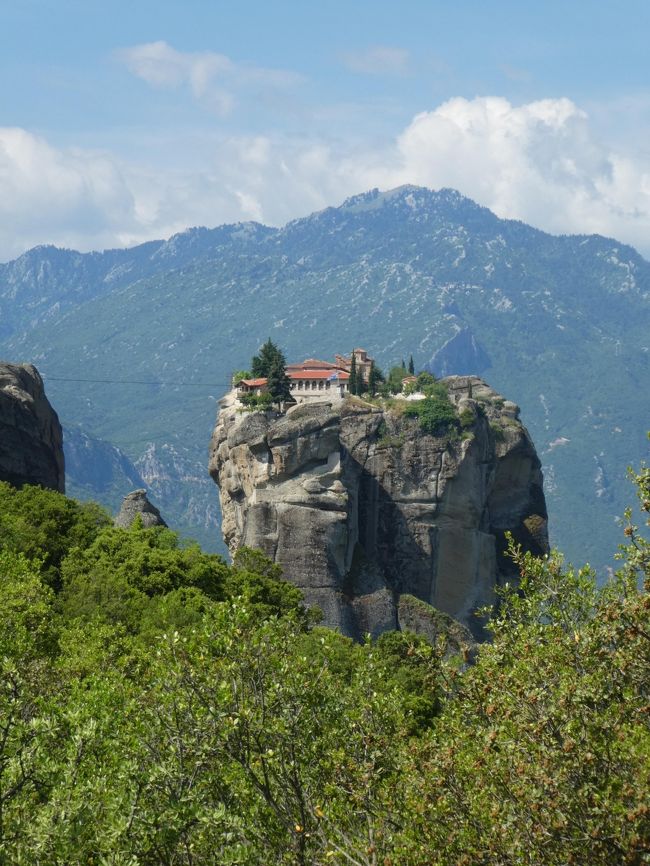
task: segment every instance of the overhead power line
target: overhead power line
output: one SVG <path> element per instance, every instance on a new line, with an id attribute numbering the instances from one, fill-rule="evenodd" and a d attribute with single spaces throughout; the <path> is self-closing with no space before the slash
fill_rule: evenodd
<path id="1" fill-rule="evenodd" d="M 182 382 L 158 381 L 110 379 L 82 378 L 52 376 L 46 373 L 41 373 L 42 377 L 51 381 L 78 383 L 109 384 L 132 385 L 159 386 L 205 387 L 218 388 L 231 387 L 229 382 L 212 383 L 198 382 Z"/>

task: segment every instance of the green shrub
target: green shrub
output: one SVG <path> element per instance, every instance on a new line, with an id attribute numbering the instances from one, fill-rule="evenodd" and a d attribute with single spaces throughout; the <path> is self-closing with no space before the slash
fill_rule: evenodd
<path id="1" fill-rule="evenodd" d="M 393 394 L 397 394 L 402 392 L 402 385 L 403 379 L 409 375 L 407 369 L 402 366 L 393 366 L 388 375 L 387 384 L 389 392 Z"/>
<path id="2" fill-rule="evenodd" d="M 417 386 L 418 390 L 423 391 L 428 387 L 436 383 L 435 377 L 431 374 L 425 371 L 422 372 L 417 375 Z"/>
<path id="3" fill-rule="evenodd" d="M 193 587 L 214 600 L 222 600 L 225 596 L 224 584 L 230 568 L 216 555 L 203 553 L 198 546 L 180 547 L 177 535 L 170 530 L 160 527 L 145 529 L 136 523 L 130 530 L 106 527 L 85 550 L 76 549 L 63 562 L 61 568 L 63 587 L 58 600 L 58 608 L 66 619 L 97 618 L 112 624 L 120 623 L 133 633 L 138 632 L 154 607 L 149 601 L 174 591 Z"/>
<path id="4" fill-rule="evenodd" d="M 399 448 L 403 446 L 404 442 L 404 437 L 400 434 L 391 434 L 386 423 L 383 419 L 378 426 L 375 435 L 377 438 L 377 447 L 381 448 L 392 447 Z"/>
<path id="5" fill-rule="evenodd" d="M 260 394 L 243 394 L 239 399 L 245 408 L 251 411 L 265 411 L 271 408 L 273 404 L 273 399 L 271 394 L 267 392 L 263 392 Z"/>
<path id="6" fill-rule="evenodd" d="M 57 492 L 30 485 L 17 489 L 5 482 L 0 482 L 0 549 L 24 554 L 31 561 L 38 560 L 41 567 L 41 575 L 45 582 L 55 590 L 60 588 L 60 572 L 61 562 L 71 549 L 90 545 L 101 529 L 112 522 L 108 513 L 95 503 L 80 503 Z"/>
<path id="7" fill-rule="evenodd" d="M 303 606 L 303 596 L 302 591 L 283 578 L 282 568 L 258 550 L 242 547 L 236 552 L 224 586 L 226 596 L 230 598 L 245 597 L 252 610 L 262 618 L 292 613 L 307 617 L 309 621 L 319 621 L 321 612 L 313 608 L 308 615 Z"/>
<path id="8" fill-rule="evenodd" d="M 447 431 L 456 430 L 458 423 L 455 408 L 450 401 L 446 390 L 441 383 L 435 383 L 426 387 L 424 399 L 409 403 L 404 410 L 404 415 L 408 417 L 417 417 L 423 431 L 432 435 L 439 435 Z"/>
<path id="9" fill-rule="evenodd" d="M 393 447 L 394 448 L 401 448 L 404 444 L 404 437 L 400 435 L 393 435 L 387 434 L 378 439 L 377 446 L 381 448 Z"/>
<path id="10" fill-rule="evenodd" d="M 473 426 L 475 422 L 475 415 L 473 411 L 469 408 L 465 408 L 459 415 L 459 419 L 460 425 L 463 430 L 467 430 Z"/>

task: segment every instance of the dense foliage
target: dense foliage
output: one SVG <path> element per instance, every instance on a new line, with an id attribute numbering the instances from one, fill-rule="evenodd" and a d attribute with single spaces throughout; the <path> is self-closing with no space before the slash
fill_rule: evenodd
<path id="1" fill-rule="evenodd" d="M 286 363 L 284 355 L 277 345 L 269 338 L 261 347 L 258 354 L 254 356 L 251 361 L 251 373 L 254 378 L 261 377 L 268 377 L 273 367 L 279 365 L 284 366 Z"/>
<path id="2" fill-rule="evenodd" d="M 248 370 L 237 370 L 232 373 L 231 380 L 232 385 L 235 386 L 243 380 L 253 378 L 253 374 Z"/>
<path id="3" fill-rule="evenodd" d="M 520 591 L 505 587 L 499 608 L 489 621 L 493 641 L 478 648 L 472 663 L 449 655 L 443 635 L 435 647 L 415 635 L 396 632 L 360 646 L 321 626 L 301 606 L 300 592 L 282 580 L 278 567 L 255 551 L 241 550 L 231 565 L 192 546 L 183 546 L 168 529 L 114 529 L 102 513 L 43 490 L 2 488 L 0 551 L 0 862 L 15 864 L 110 864 L 114 866 L 197 864 L 306 864 L 542 866 L 650 863 L 650 596 L 638 587 L 650 588 L 650 546 L 627 513 L 621 569 L 616 579 L 599 590 L 589 569 L 565 568 L 557 556 L 541 562 L 512 550 L 523 574 Z M 646 518 L 650 513 L 650 471 L 646 467 L 635 477 Z"/>
<path id="4" fill-rule="evenodd" d="M 402 361 L 401 365 L 391 367 L 386 380 L 385 394 L 398 394 L 402 392 L 403 386 L 403 379 L 409 375 Z"/>
<path id="5" fill-rule="evenodd" d="M 422 431 L 434 435 L 443 433 L 458 425 L 458 420 L 455 408 L 449 399 L 447 390 L 443 384 L 434 381 L 430 383 L 426 382 L 422 387 L 425 398 L 409 403 L 404 410 L 404 416 L 418 418 Z"/>
<path id="6" fill-rule="evenodd" d="M 251 393 L 247 393 L 239 395 L 239 400 L 245 408 L 254 411 L 266 411 L 272 408 L 273 404 L 273 396 L 268 392 L 266 391 L 259 394 Z"/>
<path id="7" fill-rule="evenodd" d="M 291 398 L 290 380 L 286 372 L 286 362 L 284 354 L 274 342 L 269 338 L 260 349 L 259 354 L 254 356 L 251 361 L 251 369 L 254 377 L 263 377 L 267 379 L 266 392 L 268 396 L 262 395 L 248 395 L 256 400 L 249 400 L 248 404 L 250 408 L 268 408 L 267 404 L 276 403 L 280 406 L 285 401 Z"/>

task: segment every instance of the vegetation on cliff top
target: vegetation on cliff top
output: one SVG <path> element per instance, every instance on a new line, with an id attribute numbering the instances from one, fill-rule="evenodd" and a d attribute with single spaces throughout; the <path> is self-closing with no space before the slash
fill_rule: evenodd
<path id="1" fill-rule="evenodd" d="M 402 360 L 401 365 L 392 367 L 386 379 L 381 370 L 372 361 L 367 382 L 358 374 L 354 352 L 351 356 L 350 376 L 348 383 L 348 396 L 353 397 L 365 396 L 383 406 L 396 406 L 391 397 L 395 395 L 420 393 L 423 398 L 399 407 L 400 414 L 418 419 L 420 428 L 431 435 L 441 435 L 461 428 L 462 423 L 443 383 L 437 381 L 433 375 L 425 371 L 419 373 L 416 381 L 404 386 L 404 379 L 414 372 L 414 363 L 411 355 L 408 370 Z M 259 394 L 242 394 L 239 398 L 245 409 L 253 411 L 266 411 L 275 403 L 280 404 L 291 397 L 284 354 L 276 344 L 269 338 L 251 360 L 252 375 L 267 378 L 267 390 Z M 240 379 L 244 377 L 241 370 L 233 378 L 233 385 Z"/>
<path id="2" fill-rule="evenodd" d="M 360 646 L 318 625 L 301 604 L 299 591 L 282 581 L 278 567 L 254 551 L 240 551 L 231 565 L 192 546 L 183 546 L 168 529 L 114 529 L 100 510 L 80 506 L 53 492 L 0 485 L 0 861 L 15 864 L 247 864 L 349 864 L 407 866 L 462 864 L 579 864 L 650 863 L 650 596 L 638 587 L 650 588 L 650 547 L 627 512 L 620 574 L 601 590 L 589 569 L 566 569 L 558 555 L 542 561 L 512 550 L 523 576 L 520 593 L 504 588 L 499 611 L 490 618 L 492 642 L 478 648 L 474 664 L 447 655 L 444 634 L 434 647 L 415 635 L 396 632 Z M 633 476 L 650 526 L 650 468 Z"/>

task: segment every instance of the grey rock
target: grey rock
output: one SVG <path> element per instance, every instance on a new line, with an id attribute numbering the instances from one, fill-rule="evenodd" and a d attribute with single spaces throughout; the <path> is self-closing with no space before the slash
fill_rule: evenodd
<path id="1" fill-rule="evenodd" d="M 435 646 L 441 638 L 444 642 L 444 650 L 447 655 L 471 654 L 475 647 L 474 637 L 469 630 L 451 617 L 434 608 L 430 605 L 413 596 L 406 594 L 402 594 L 399 599 L 398 608 L 398 621 L 400 630 L 413 632 L 423 635 Z"/>
<path id="2" fill-rule="evenodd" d="M 143 527 L 148 528 L 156 526 L 167 526 L 159 511 L 148 499 L 147 494 L 145 489 L 138 489 L 128 494 L 124 498 L 122 505 L 118 514 L 114 520 L 114 525 L 121 528 L 129 528 L 137 517 L 140 517 Z"/>
<path id="3" fill-rule="evenodd" d="M 494 588 L 517 573 L 505 553 L 507 531 L 527 549 L 539 555 L 548 552 L 547 519 L 540 462 L 526 429 L 519 423 L 517 409 L 476 376 L 456 376 L 445 380 L 457 411 L 471 409 L 474 420 L 469 436 L 432 436 L 421 431 L 418 421 L 350 398 L 335 406 L 322 402 L 279 418 L 258 413 L 253 416 L 240 413 L 233 393 L 224 398 L 211 443 L 210 472 L 220 489 L 223 537 L 231 552 L 243 545 L 259 549 L 283 567 L 284 576 L 302 590 L 308 604 L 321 607 L 326 624 L 356 638 L 402 627 L 430 633 L 435 622 L 402 601 L 407 595 L 450 616 L 481 639 L 483 625 L 475 610 L 494 602 Z M 241 432 L 250 433 L 250 445 Z"/>
<path id="4" fill-rule="evenodd" d="M 36 368 L 29 364 L 13 364 L 0 362 L 0 479 L 19 487 L 25 484 L 33 484 L 65 493 L 65 473 L 62 429 L 57 415 L 46 397 L 43 382 Z"/>

